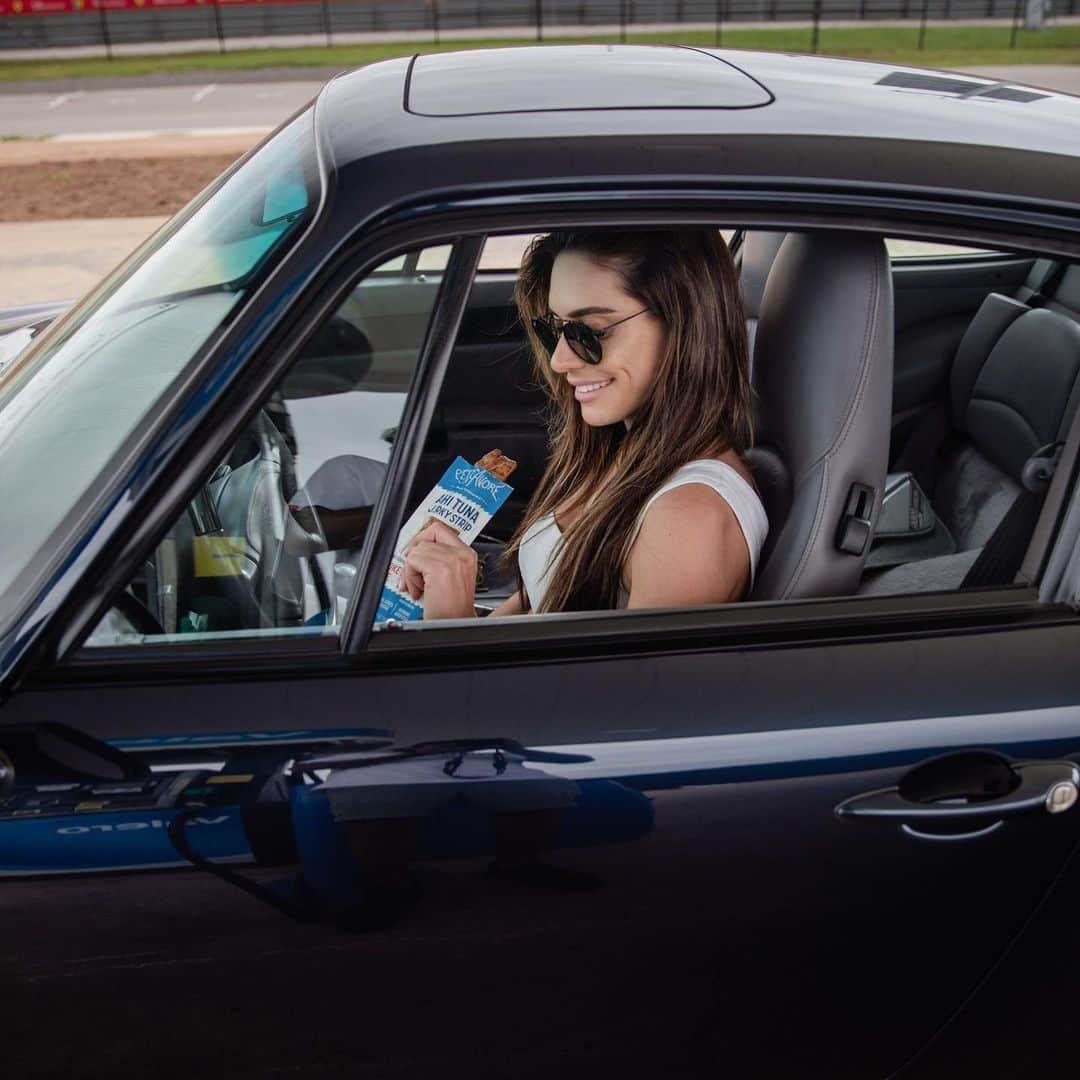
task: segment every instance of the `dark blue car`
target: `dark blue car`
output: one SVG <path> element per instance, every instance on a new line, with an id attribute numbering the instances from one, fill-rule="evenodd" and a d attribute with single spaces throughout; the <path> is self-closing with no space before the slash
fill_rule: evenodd
<path id="1" fill-rule="evenodd" d="M 1080 420 L 1080 100 L 987 79 L 820 58 L 679 48 L 595 45 L 440 54 L 384 62 L 332 80 L 315 100 L 209 188 L 89 296 L 44 328 L 42 312 L 13 316 L 0 379 L 0 918 L 4 931 L 3 1062 L 12 1076 L 230 1076 L 1023 1077 L 1070 1068 L 1080 874 L 1080 651 L 1077 462 Z M 510 293 L 527 238 L 561 226 L 656 227 L 690 223 L 721 229 L 738 264 L 753 350 L 757 440 L 750 460 L 771 524 L 753 596 L 735 605 L 438 621 L 375 620 L 398 528 L 451 463 L 499 448 L 518 462 L 512 493 L 479 539 L 478 614 L 515 588 L 497 561 L 546 463 L 548 430 Z"/>

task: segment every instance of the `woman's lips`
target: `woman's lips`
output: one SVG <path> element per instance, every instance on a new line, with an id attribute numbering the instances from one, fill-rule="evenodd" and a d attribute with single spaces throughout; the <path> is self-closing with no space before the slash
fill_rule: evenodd
<path id="1" fill-rule="evenodd" d="M 574 385 L 574 398 L 579 402 L 590 400 L 601 392 L 615 380 L 610 379 Z"/>

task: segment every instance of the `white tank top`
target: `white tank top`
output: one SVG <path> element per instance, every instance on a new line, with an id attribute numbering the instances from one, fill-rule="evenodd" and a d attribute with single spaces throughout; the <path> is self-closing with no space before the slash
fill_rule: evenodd
<path id="1" fill-rule="evenodd" d="M 719 460 L 703 459 L 690 462 L 677 470 L 646 502 L 638 518 L 631 540 L 632 545 L 640 529 L 645 515 L 654 502 L 668 491 L 685 484 L 705 484 L 721 496 L 734 512 L 747 544 L 750 561 L 750 584 L 752 588 L 759 556 L 768 531 L 768 520 L 763 504 L 755 489 L 731 466 Z M 558 560 L 562 534 L 552 513 L 537 520 L 523 536 L 518 555 L 519 567 L 531 610 L 535 612 L 540 608 Z M 620 594 L 618 607 L 625 608 L 628 598 L 624 589 Z"/>

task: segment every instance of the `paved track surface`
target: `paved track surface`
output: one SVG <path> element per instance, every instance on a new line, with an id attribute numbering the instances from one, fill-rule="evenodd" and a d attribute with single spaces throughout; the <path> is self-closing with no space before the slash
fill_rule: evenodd
<path id="1" fill-rule="evenodd" d="M 322 81 L 298 81 L 275 83 L 205 83 L 198 85 L 65 92 L 0 94 L 0 134 L 30 138 L 124 133 L 129 135 L 162 132 L 268 129 L 278 124 L 309 101 L 320 89 Z"/>

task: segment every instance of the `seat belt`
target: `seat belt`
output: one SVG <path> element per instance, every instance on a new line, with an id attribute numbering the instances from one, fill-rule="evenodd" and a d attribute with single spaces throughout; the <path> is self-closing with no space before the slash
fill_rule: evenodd
<path id="1" fill-rule="evenodd" d="M 1056 288 L 1065 274 L 1070 264 L 1065 261 L 1046 260 L 1047 264 L 1036 277 L 1032 286 L 1025 283 L 1016 299 L 1032 307 L 1044 307 L 1050 298 L 1049 293 Z"/>
<path id="2" fill-rule="evenodd" d="M 1024 487 L 996 528 L 962 581 L 960 588 L 982 588 L 1010 584 L 1015 580 L 1027 550 L 1061 454 L 1065 442 L 1055 442 L 1039 449 L 1025 464 L 1022 477 Z"/>

